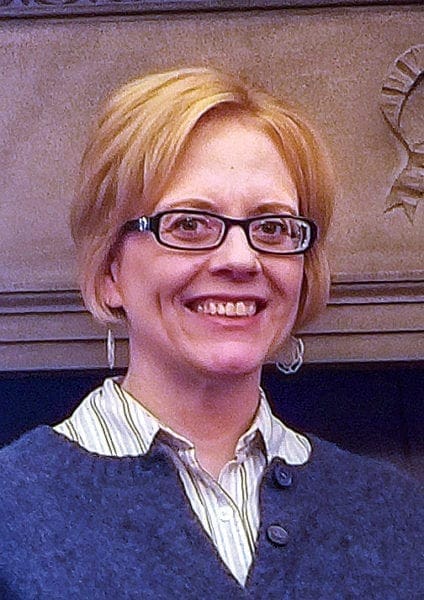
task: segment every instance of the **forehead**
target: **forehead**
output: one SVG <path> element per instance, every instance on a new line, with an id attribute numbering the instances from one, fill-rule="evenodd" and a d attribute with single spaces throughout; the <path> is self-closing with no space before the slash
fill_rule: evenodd
<path id="1" fill-rule="evenodd" d="M 185 201 L 196 199 L 217 204 L 217 208 L 230 214 L 232 208 L 237 212 L 249 212 L 262 202 L 281 202 L 297 208 L 297 197 L 296 188 L 276 142 L 265 129 L 258 119 L 250 115 L 221 112 L 206 115 L 196 126 L 189 137 L 183 151 L 179 157 L 172 176 L 157 205 L 158 210 L 175 204 L 183 206 Z"/>

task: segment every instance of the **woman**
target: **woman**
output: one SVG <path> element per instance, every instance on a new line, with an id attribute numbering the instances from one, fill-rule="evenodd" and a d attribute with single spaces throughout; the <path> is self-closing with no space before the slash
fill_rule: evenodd
<path id="1" fill-rule="evenodd" d="M 204 67 L 151 75 L 122 87 L 105 105 L 83 158 L 79 189 L 72 215 L 72 229 L 79 253 L 82 292 L 89 310 L 108 325 L 124 318 L 129 334 L 129 367 L 123 380 L 109 379 L 83 401 L 74 414 L 53 429 L 42 426 L 2 452 L 1 470 L 0 579 L 4 598 L 276 598 L 421 598 L 417 572 L 420 525 L 413 484 L 391 468 L 354 456 L 318 440 L 312 441 L 289 429 L 272 414 L 259 385 L 261 366 L 274 359 L 284 371 L 295 370 L 301 362 L 303 345 L 292 335 L 325 304 L 328 290 L 328 271 L 323 247 L 331 215 L 333 188 L 328 162 L 315 134 L 295 109 L 223 73 Z"/>

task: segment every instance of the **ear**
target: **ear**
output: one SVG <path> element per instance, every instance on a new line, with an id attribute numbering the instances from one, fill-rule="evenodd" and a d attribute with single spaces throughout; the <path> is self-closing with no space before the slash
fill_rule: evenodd
<path id="1" fill-rule="evenodd" d="M 123 302 L 120 286 L 120 267 L 117 259 L 114 259 L 111 264 L 108 272 L 104 277 L 103 289 L 105 301 L 107 305 L 111 308 L 122 308 Z"/>

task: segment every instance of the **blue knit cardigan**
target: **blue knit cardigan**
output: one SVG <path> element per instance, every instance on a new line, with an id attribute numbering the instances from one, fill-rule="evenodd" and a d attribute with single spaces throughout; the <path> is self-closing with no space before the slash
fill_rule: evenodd
<path id="1" fill-rule="evenodd" d="M 118 458 L 104 457 L 89 453 L 43 425 L 0 452 L 0 599 L 7 600 L 183 599 L 188 600 L 237 599 L 342 600 L 423 600 L 422 572 L 423 520 L 418 485 L 393 468 L 346 452 L 329 443 L 314 439 L 312 460 L 304 466 L 289 467 L 281 460 L 275 459 L 267 469 L 261 485 L 261 524 L 255 559 L 245 588 L 241 587 L 226 568 L 190 507 L 172 462 L 159 446 L 154 445 L 147 456 Z"/>

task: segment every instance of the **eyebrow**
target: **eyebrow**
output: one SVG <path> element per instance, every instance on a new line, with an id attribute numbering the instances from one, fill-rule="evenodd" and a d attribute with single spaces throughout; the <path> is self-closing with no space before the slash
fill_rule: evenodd
<path id="1" fill-rule="evenodd" d="M 184 199 L 181 199 L 169 202 L 166 207 L 161 207 L 161 210 L 168 210 L 190 208 L 204 210 L 214 212 L 215 206 L 213 202 L 203 199 L 190 198 Z"/>
<path id="2" fill-rule="evenodd" d="M 256 208 L 249 212 L 252 216 L 257 215 L 268 213 L 283 214 L 288 213 L 294 216 L 298 216 L 298 211 L 294 207 L 282 202 L 266 202 L 259 205 Z"/>
<path id="3" fill-rule="evenodd" d="M 160 208 L 160 211 L 167 210 L 191 208 L 199 210 L 206 210 L 210 212 L 216 212 L 216 204 L 210 201 L 203 199 L 188 198 L 169 202 L 167 205 Z M 298 216 L 298 212 L 294 207 L 282 202 L 274 201 L 270 201 L 258 205 L 248 212 L 248 216 L 255 216 L 269 213 L 278 214 L 290 214 L 294 216 Z"/>

